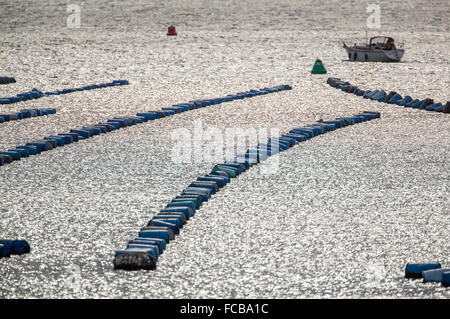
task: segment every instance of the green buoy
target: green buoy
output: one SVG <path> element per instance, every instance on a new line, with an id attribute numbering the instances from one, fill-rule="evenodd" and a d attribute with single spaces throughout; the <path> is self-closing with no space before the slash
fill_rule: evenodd
<path id="1" fill-rule="evenodd" d="M 314 64 L 313 68 L 311 72 L 313 74 L 325 74 L 327 73 L 325 68 L 321 60 L 319 59 L 317 59 Z"/>

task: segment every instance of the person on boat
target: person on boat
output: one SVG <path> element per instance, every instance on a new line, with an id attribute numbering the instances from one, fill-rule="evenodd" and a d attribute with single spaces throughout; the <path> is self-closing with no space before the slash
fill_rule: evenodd
<path id="1" fill-rule="evenodd" d="M 391 50 L 392 48 L 393 43 L 393 39 L 392 38 L 388 38 L 388 39 L 385 44 L 385 50 Z"/>

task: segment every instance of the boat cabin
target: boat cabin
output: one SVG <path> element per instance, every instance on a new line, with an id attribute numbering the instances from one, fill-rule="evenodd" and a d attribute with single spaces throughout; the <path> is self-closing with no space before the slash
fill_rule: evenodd
<path id="1" fill-rule="evenodd" d="M 382 36 L 376 36 L 370 38 L 369 47 L 369 49 L 376 49 L 391 50 L 395 47 L 394 44 L 394 39 L 390 37 Z"/>

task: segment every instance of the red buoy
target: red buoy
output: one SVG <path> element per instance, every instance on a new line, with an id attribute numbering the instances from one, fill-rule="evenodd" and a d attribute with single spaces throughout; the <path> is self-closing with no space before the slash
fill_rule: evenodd
<path id="1" fill-rule="evenodd" d="M 176 28 L 172 25 L 168 27 L 168 31 L 167 36 L 175 36 L 177 35 L 176 30 Z"/>

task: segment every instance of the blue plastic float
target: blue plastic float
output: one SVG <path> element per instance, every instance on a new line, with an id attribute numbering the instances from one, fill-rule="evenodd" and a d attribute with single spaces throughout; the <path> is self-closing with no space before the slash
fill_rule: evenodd
<path id="1" fill-rule="evenodd" d="M 439 263 L 408 263 L 405 268 L 405 278 L 422 278 L 422 272 L 428 270 L 434 269 L 441 268 L 441 264 Z"/>
<path id="2" fill-rule="evenodd" d="M 443 274 L 446 272 L 450 272 L 450 268 L 438 268 L 434 269 L 426 270 L 422 271 L 423 282 L 442 282 L 443 280 Z"/>
<path id="3" fill-rule="evenodd" d="M 333 78 L 331 77 L 327 79 L 327 83 L 331 86 L 346 92 L 356 94 L 354 95 L 363 96 L 363 98 L 375 100 L 389 104 L 419 109 L 429 111 L 439 112 L 446 113 L 450 113 L 450 103 L 448 100 L 445 105 L 443 103 L 437 102 L 430 98 L 426 98 L 422 100 L 418 99 L 414 99 L 409 96 L 405 96 L 404 98 L 399 94 L 397 92 L 391 91 L 387 94 L 384 90 L 373 90 L 375 91 L 367 90 L 363 91 L 357 87 L 352 85 L 348 82 L 344 82 L 338 78 Z"/>

